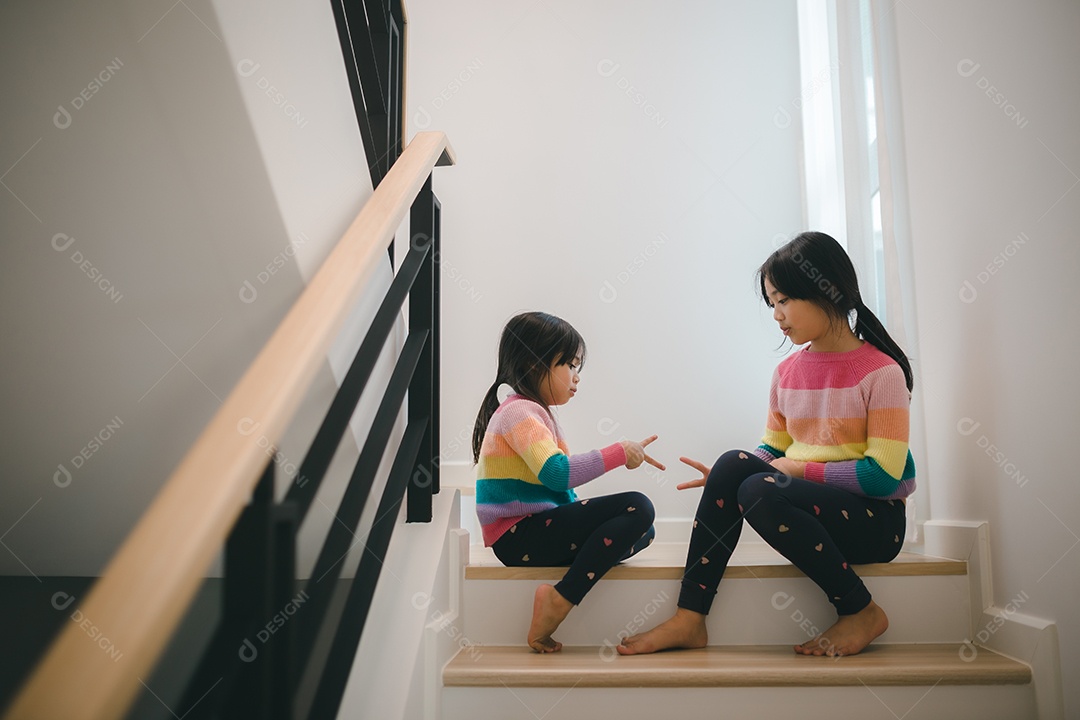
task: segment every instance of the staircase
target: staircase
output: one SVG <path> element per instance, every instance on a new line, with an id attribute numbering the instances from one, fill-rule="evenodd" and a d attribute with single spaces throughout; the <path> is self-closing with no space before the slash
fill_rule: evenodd
<path id="1" fill-rule="evenodd" d="M 859 566 L 858 572 L 890 618 L 890 629 L 861 654 L 844 658 L 796 656 L 790 646 L 816 635 L 834 622 L 834 611 L 816 586 L 766 544 L 747 542 L 738 545 L 708 620 L 708 648 L 633 657 L 620 657 L 614 649 L 623 637 L 652 627 L 675 612 L 686 544 L 659 543 L 609 572 L 554 635 L 565 645 L 561 653 L 543 656 L 530 652 L 524 641 L 536 585 L 560 579 L 562 568 L 504 568 L 488 549 L 472 546 L 462 591 L 460 629 L 463 646 L 442 671 L 441 716 L 444 720 L 534 718 L 661 717 L 666 713 L 759 717 L 836 718 L 1033 718 L 1037 716 L 1030 667 L 965 641 L 972 636 L 971 580 L 967 562 L 905 552 L 891 563 Z"/>

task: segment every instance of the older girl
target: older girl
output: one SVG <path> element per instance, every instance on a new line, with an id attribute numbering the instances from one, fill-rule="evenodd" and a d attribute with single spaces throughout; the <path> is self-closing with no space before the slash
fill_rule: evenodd
<path id="1" fill-rule="evenodd" d="M 844 249 L 829 235 L 807 231 L 772 254 L 759 270 L 760 290 L 783 334 L 794 344 L 808 346 L 782 361 L 773 374 L 765 436 L 754 451 L 734 450 L 723 454 L 710 469 L 686 457 L 681 460 L 703 473 L 699 479 L 679 485 L 679 489 L 705 486 L 695 518 L 676 615 L 651 631 L 627 638 L 618 649 L 621 654 L 647 653 L 667 648 L 699 648 L 707 644 L 706 617 L 745 521 L 823 590 L 839 616 L 836 623 L 815 639 L 795 646 L 795 652 L 810 655 L 851 655 L 859 652 L 887 629 L 889 621 L 851 565 L 889 562 L 900 552 L 905 532 L 905 499 L 915 488 L 915 468 L 908 446 L 910 393 L 914 384 L 909 361 L 861 299 L 854 268 Z"/>

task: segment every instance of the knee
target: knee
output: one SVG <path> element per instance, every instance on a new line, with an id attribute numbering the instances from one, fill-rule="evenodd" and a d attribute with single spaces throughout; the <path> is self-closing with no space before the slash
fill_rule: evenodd
<path id="1" fill-rule="evenodd" d="M 733 479 L 740 482 L 754 467 L 746 464 L 750 459 L 758 459 L 753 454 L 743 450 L 736 449 L 725 452 L 714 462 L 708 477 L 708 482 L 712 484 L 728 479 Z"/>
<path id="2" fill-rule="evenodd" d="M 741 462 L 744 462 L 752 455 L 746 451 L 737 449 L 730 450 L 722 454 L 716 461 L 713 466 L 713 473 Z"/>
<path id="3" fill-rule="evenodd" d="M 641 516 L 643 525 L 651 526 L 655 518 L 655 509 L 653 503 L 647 496 L 640 492 L 634 491 L 625 493 L 627 499 L 628 507 L 634 508 L 632 514 Z"/>
<path id="4" fill-rule="evenodd" d="M 758 503 L 774 497 L 777 489 L 774 476 L 767 474 L 757 474 L 748 478 L 740 485 L 737 495 L 739 504 L 744 508 L 749 508 Z"/>

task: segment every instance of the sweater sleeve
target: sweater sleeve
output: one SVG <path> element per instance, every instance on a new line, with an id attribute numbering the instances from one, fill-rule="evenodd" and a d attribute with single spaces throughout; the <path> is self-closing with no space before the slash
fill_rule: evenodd
<path id="1" fill-rule="evenodd" d="M 774 371 L 770 388 L 768 413 L 765 433 L 760 444 L 753 454 L 766 462 L 770 462 L 785 455 L 786 451 L 794 441 L 788 432 L 786 419 L 779 409 L 778 394 L 780 379 L 780 370 L 778 366 Z"/>
<path id="2" fill-rule="evenodd" d="M 910 396 L 902 369 L 897 365 L 891 364 L 872 373 L 868 378 L 867 429 L 867 446 L 863 459 L 831 462 L 807 462 L 804 474 L 807 480 L 833 485 L 862 496 L 884 499 L 906 497 L 914 490 L 914 463 L 908 446 Z"/>
<path id="3" fill-rule="evenodd" d="M 546 412 L 539 404 L 526 400 L 518 400 L 504 410 L 507 426 L 504 430 L 504 437 L 513 451 L 520 456 L 544 486 L 554 491 L 561 492 L 584 484 L 625 463 L 626 455 L 621 443 L 616 443 L 601 449 L 569 456 L 560 449 Z"/>

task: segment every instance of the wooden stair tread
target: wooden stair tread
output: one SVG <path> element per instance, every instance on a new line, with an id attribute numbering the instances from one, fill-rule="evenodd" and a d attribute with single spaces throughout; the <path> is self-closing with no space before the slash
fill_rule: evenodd
<path id="1" fill-rule="evenodd" d="M 522 646 L 472 646 L 464 648 L 444 667 L 443 678 L 444 686 L 475 687 L 753 687 L 990 685 L 1027 684 L 1031 682 L 1030 667 L 985 649 L 956 644 L 876 645 L 871 646 L 858 655 L 840 658 L 802 656 L 794 653 L 790 646 L 711 646 L 701 649 L 622 657 L 610 646 L 567 646 L 561 652 L 542 656 Z"/>
<path id="2" fill-rule="evenodd" d="M 655 543 L 639 555 L 613 568 L 605 575 L 605 579 L 682 579 L 687 547 L 685 543 Z M 803 573 L 768 545 L 744 543 L 737 546 L 725 574 L 725 578 L 774 578 L 803 577 Z M 966 575 L 967 571 L 966 562 L 923 555 L 911 552 L 902 552 L 892 562 L 854 566 L 862 577 L 886 576 Z M 565 567 L 504 567 L 490 549 L 473 546 L 469 564 L 465 569 L 465 579 L 506 580 L 560 580 L 565 573 Z"/>

